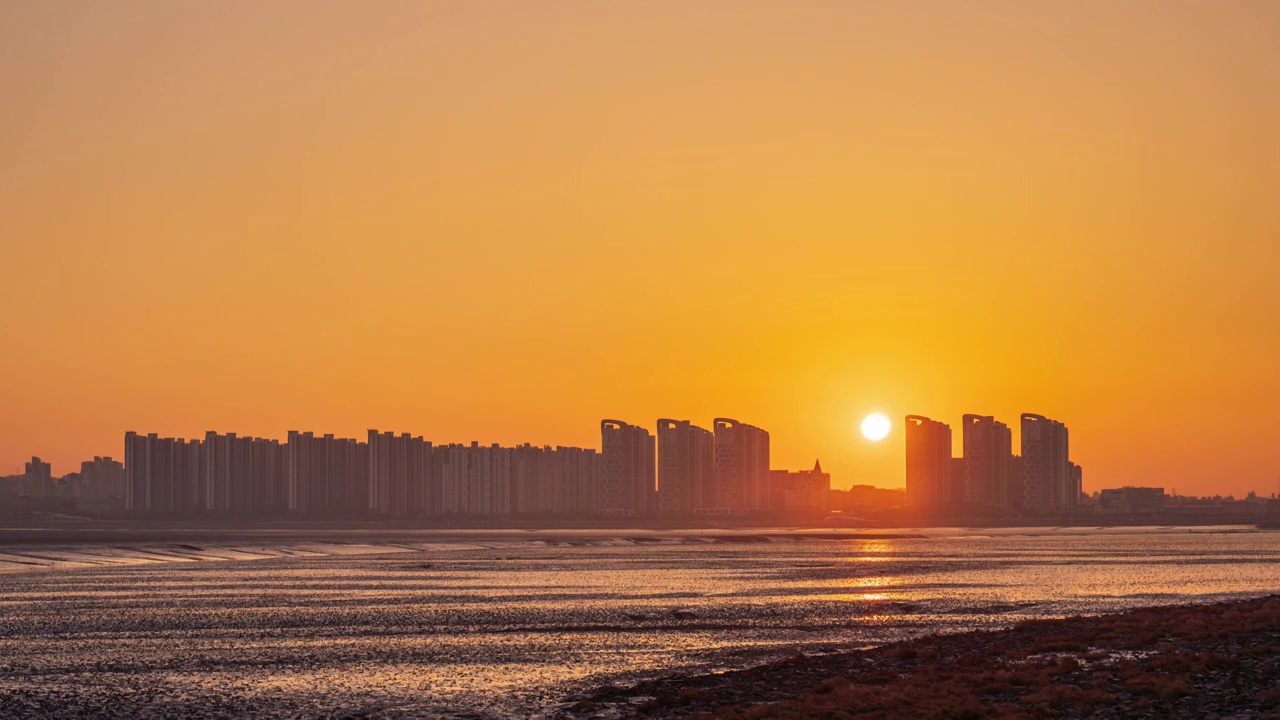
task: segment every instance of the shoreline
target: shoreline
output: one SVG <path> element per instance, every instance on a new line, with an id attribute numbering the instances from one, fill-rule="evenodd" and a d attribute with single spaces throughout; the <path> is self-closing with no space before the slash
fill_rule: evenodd
<path id="1" fill-rule="evenodd" d="M 612 529 L 629 528 L 662 529 L 719 528 L 723 529 L 802 526 L 839 530 L 948 527 L 998 528 L 1010 527 L 1126 527 L 1137 526 L 1280 525 L 1280 514 L 1205 513 L 1201 514 L 1169 513 L 1123 514 L 1036 514 L 995 516 L 964 514 L 918 514 L 898 513 L 869 517 L 810 514 L 764 514 L 753 516 L 639 516 L 609 517 L 601 516 L 537 515 L 309 518 L 277 516 L 251 517 L 199 516 L 142 517 L 64 513 L 41 513 L 27 517 L 0 515 L 0 529 L 63 529 L 100 528 L 168 529 L 191 528 L 204 529 L 367 528 L 416 529 Z"/>
<path id="2" fill-rule="evenodd" d="M 486 537 L 507 539 L 518 537 L 576 538 L 596 534 L 645 537 L 677 536 L 704 537 L 718 535 L 727 542 L 750 537 L 817 540 L 864 539 L 871 540 L 906 539 L 926 536 L 930 531 L 991 532 L 1026 530 L 1031 532 L 1101 530 L 1199 530 L 1213 532 L 1263 532 L 1273 529 L 1257 522 L 1173 523 L 1147 518 L 1141 523 L 1101 523 L 1097 522 L 1009 524 L 929 523 L 909 525 L 827 525 L 798 522 L 648 524 L 644 522 L 508 524 L 432 524 L 377 522 L 300 522 L 224 523 L 213 522 L 169 523 L 93 522 L 51 524 L 0 522 L 0 546 L 23 544 L 81 544 L 127 542 L 256 542 L 268 539 L 319 540 L 347 537 L 364 541 L 453 537 L 471 539 Z"/>
<path id="3" fill-rule="evenodd" d="M 868 530 L 791 527 L 754 527 L 652 528 L 629 526 L 609 528 L 411 528 L 377 526 L 298 526 L 261 528 L 209 527 L 181 528 L 0 528 L 0 546 L 21 545 L 95 544 L 124 542 L 147 543 L 205 542 L 212 543 L 259 542 L 277 540 L 321 542 L 474 541 L 537 540 L 570 544 L 587 540 L 609 538 L 633 541 L 637 544 L 652 543 L 667 539 L 693 539 L 710 542 L 734 543 L 780 541 L 896 540 L 921 538 L 926 536 L 912 531 L 888 532 L 877 529 Z"/>
<path id="4" fill-rule="evenodd" d="M 1074 717 L 1133 718 L 1280 717 L 1280 594 L 1218 603 L 1149 607 L 1115 614 L 1023 621 L 1008 629 L 925 636 L 908 641 L 823 655 L 801 655 L 746 669 L 711 674 L 671 675 L 643 681 L 629 687 L 604 687 L 567 699 L 547 716 L 561 720 L 623 717 L 752 719 L 757 718 L 1025 718 Z"/>
<path id="5" fill-rule="evenodd" d="M 813 544 L 928 541 L 955 535 L 992 538 L 1047 537 L 1138 535 L 1235 535 L 1264 534 L 1272 531 L 1245 525 L 1180 527 L 1176 526 L 1145 526 L 1109 528 L 1071 527 L 850 529 L 805 527 L 668 529 L 630 528 L 523 529 L 515 528 L 402 528 L 382 526 L 298 525 L 290 527 L 172 527 L 0 528 L 0 576 L 21 573 L 177 562 L 273 559 L 292 554 L 291 548 L 310 556 L 395 553 L 411 550 L 479 550 L 496 548 L 650 546 L 654 547 Z"/>

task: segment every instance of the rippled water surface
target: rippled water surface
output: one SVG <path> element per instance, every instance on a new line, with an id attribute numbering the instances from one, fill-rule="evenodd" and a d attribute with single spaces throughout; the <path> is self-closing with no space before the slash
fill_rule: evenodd
<path id="1" fill-rule="evenodd" d="M 347 532 L 316 540 L 247 536 L 216 541 L 0 545 L 0 717 L 112 714 L 123 716 L 501 716 L 538 714 L 576 690 L 676 670 L 711 670 L 755 664 L 789 654 L 862 646 L 930 632 L 1003 627 L 1022 619 L 1113 611 L 1140 605 L 1204 601 L 1271 593 L 1280 588 L 1280 533 L 1234 529 L 902 530 L 906 538 L 815 540 L 790 531 L 408 532 L 371 541 Z"/>

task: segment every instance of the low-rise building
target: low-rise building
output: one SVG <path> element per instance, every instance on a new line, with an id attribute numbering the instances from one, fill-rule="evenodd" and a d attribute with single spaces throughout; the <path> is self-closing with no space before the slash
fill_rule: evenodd
<path id="1" fill-rule="evenodd" d="M 1152 513 L 1159 512 L 1165 505 L 1165 493 L 1163 488 L 1126 486 L 1121 488 L 1100 490 L 1097 509 L 1102 512 L 1125 513 Z"/>
<path id="2" fill-rule="evenodd" d="M 825 511 L 831 508 L 830 474 L 823 471 L 819 461 L 815 461 L 814 469 L 801 471 L 770 470 L 770 510 L 802 510 Z"/>

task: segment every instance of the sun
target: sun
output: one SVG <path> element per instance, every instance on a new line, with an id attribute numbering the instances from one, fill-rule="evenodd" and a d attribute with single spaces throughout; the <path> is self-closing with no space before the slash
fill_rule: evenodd
<path id="1" fill-rule="evenodd" d="M 869 415 L 864 418 L 860 427 L 863 437 L 872 442 L 878 442 L 887 437 L 891 429 L 891 422 L 887 416 L 882 413 L 877 412 Z"/>

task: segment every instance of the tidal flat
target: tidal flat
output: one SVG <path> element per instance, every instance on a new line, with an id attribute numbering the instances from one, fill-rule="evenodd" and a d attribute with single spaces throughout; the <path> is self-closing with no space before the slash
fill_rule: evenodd
<path id="1" fill-rule="evenodd" d="M 634 716 L 704 720 L 822 719 L 865 720 L 1045 720 L 1051 718 L 1169 719 L 1280 718 L 1280 595 L 1257 599 L 1199 605 L 1147 608 L 1106 615 L 1020 622 L 1011 629 L 930 636 L 863 650 L 810 657 L 802 655 L 747 670 L 700 676 L 671 676 L 625 688 L 607 688 L 582 698 L 559 713 L 560 719 Z"/>
<path id="2" fill-rule="evenodd" d="M 600 688 L 625 688 L 672 673 L 688 676 L 739 670 L 801 655 L 822 656 L 933 635 L 1008 628 L 1024 622 L 1122 611 L 1147 606 L 1240 600 L 1269 594 L 1280 586 L 1280 533 L 1236 527 L 1184 528 L 913 530 L 820 540 L 812 529 L 782 528 L 769 531 L 579 531 L 339 533 L 149 537 L 54 543 L 20 537 L 0 547 L 0 717 L 497 717 L 558 715 Z"/>

